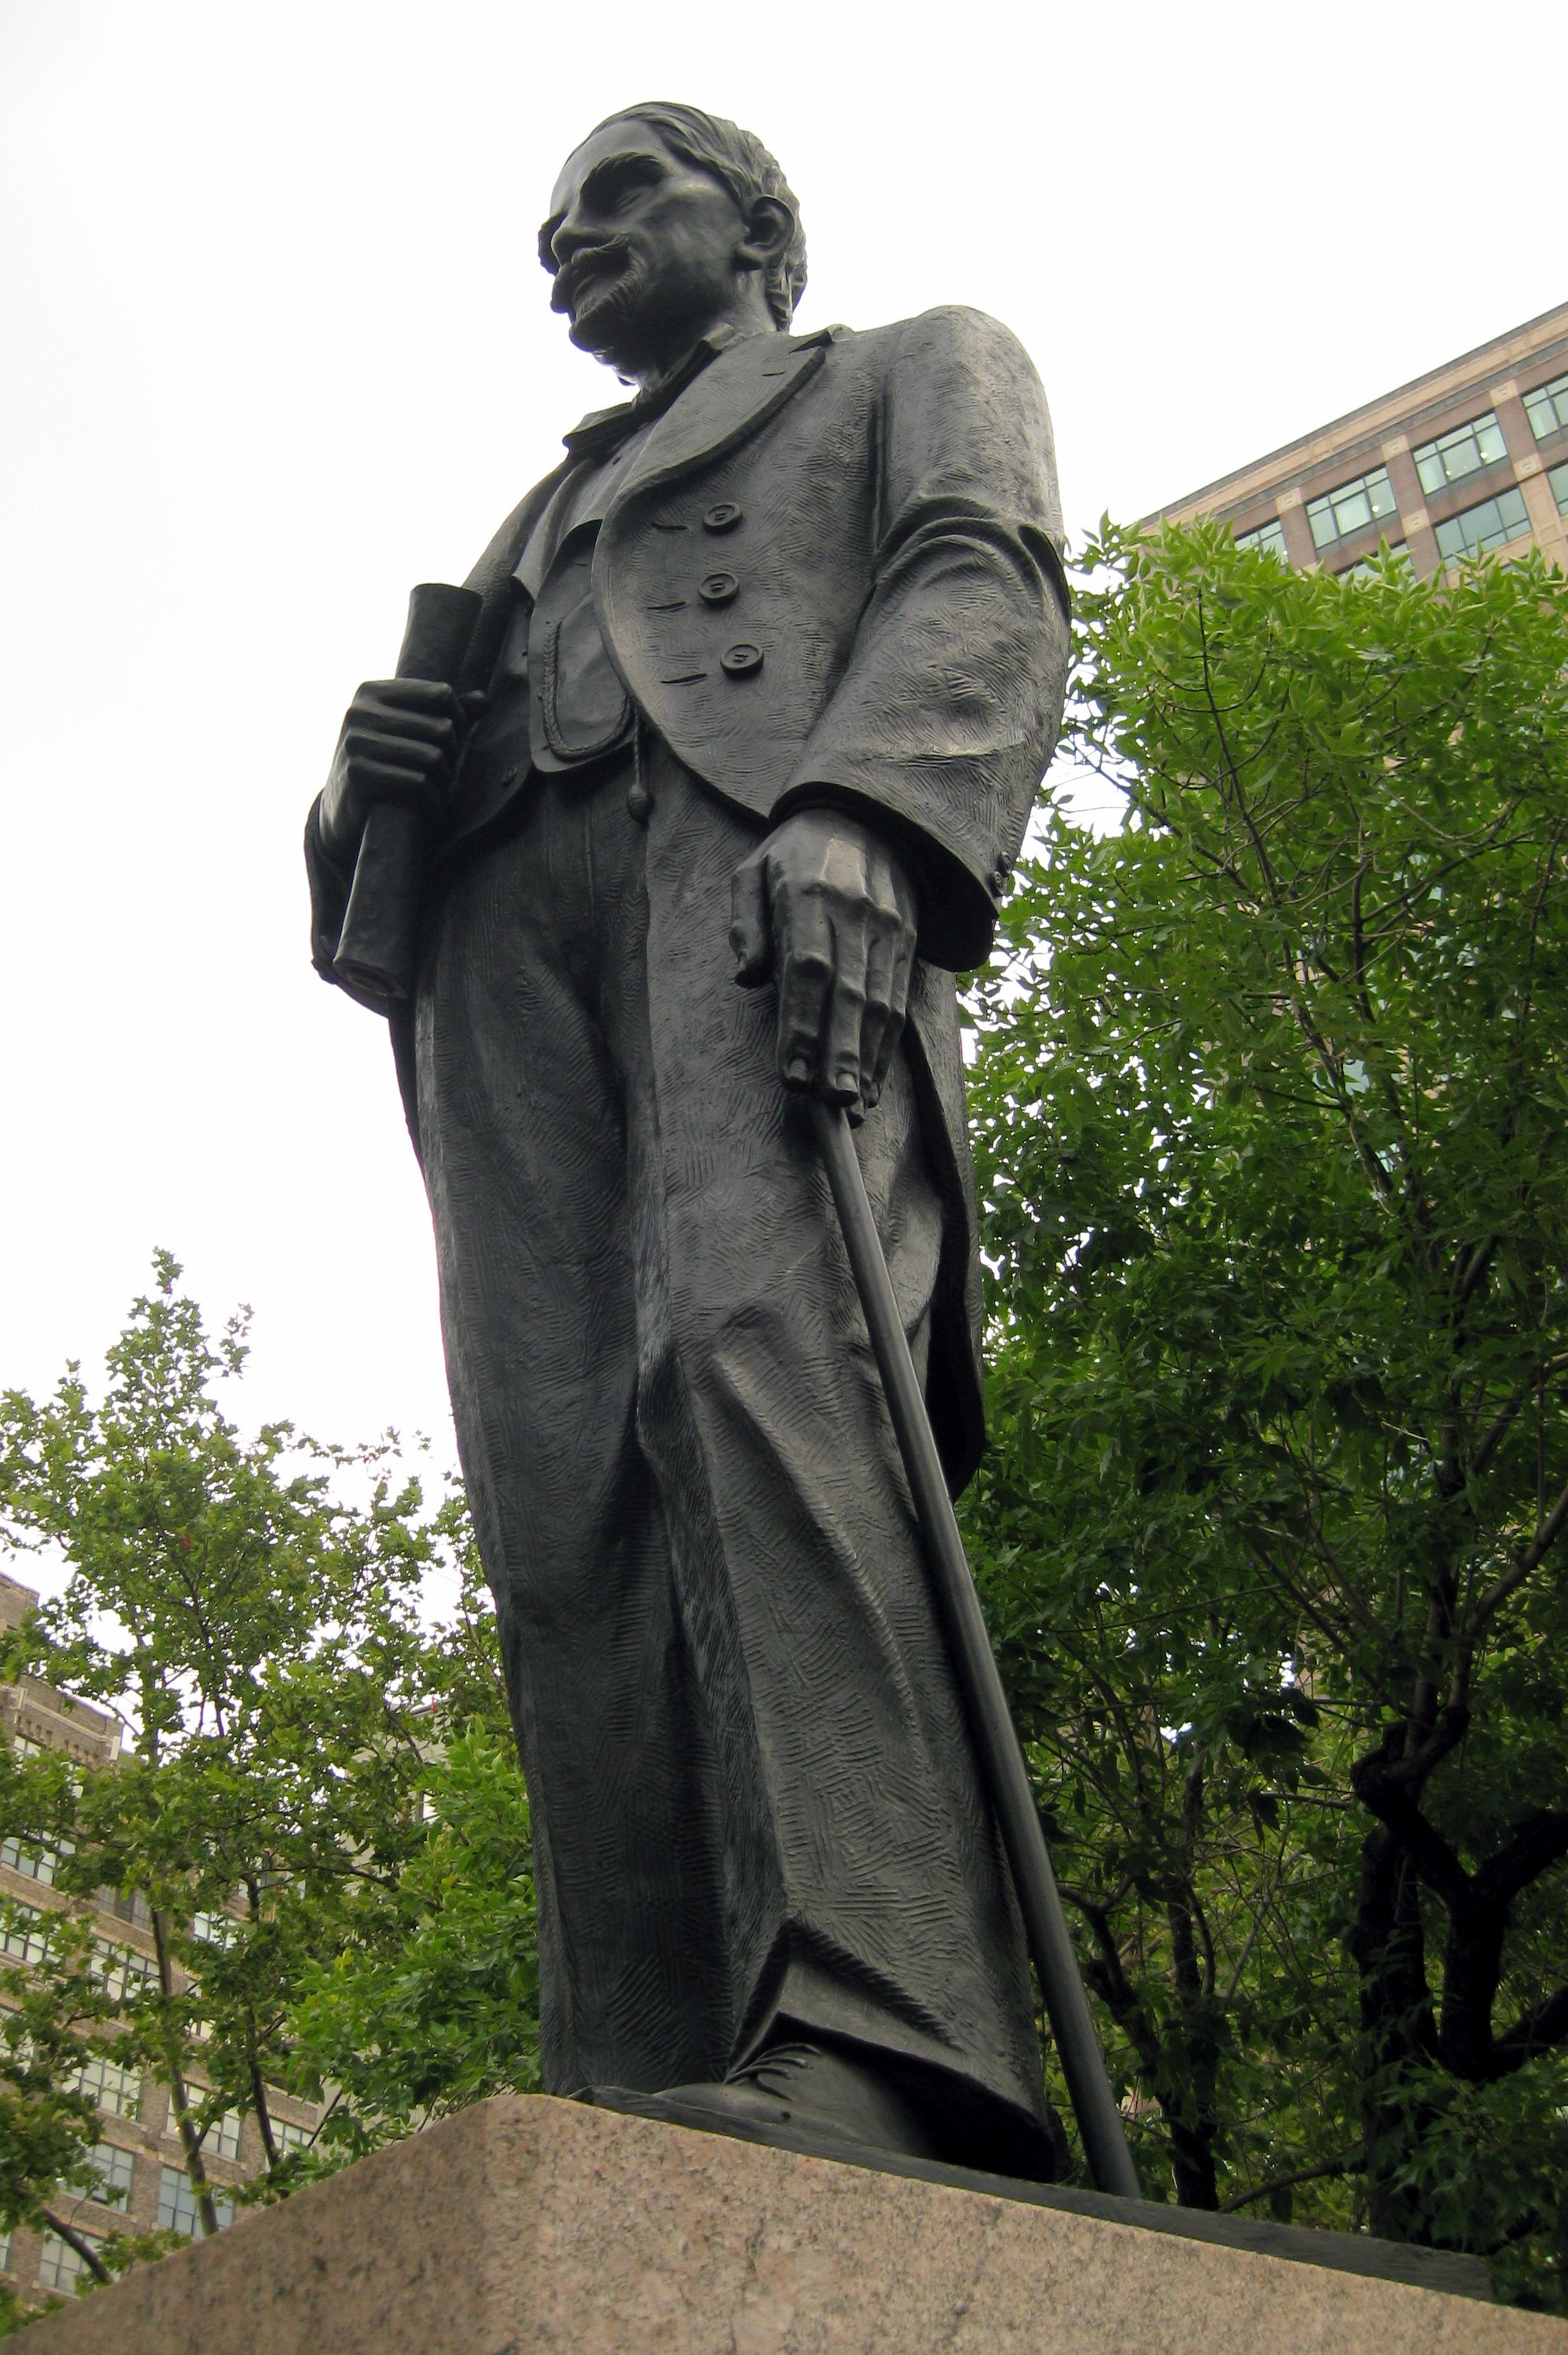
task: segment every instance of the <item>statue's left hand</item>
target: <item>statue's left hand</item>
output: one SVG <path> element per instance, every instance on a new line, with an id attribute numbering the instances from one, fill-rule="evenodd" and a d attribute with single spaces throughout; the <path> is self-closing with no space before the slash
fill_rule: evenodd
<path id="1" fill-rule="evenodd" d="M 735 871 L 731 939 L 742 986 L 774 979 L 778 986 L 778 1066 L 783 1084 L 795 1090 L 816 1090 L 855 1113 L 875 1106 L 903 1028 L 916 937 L 916 898 L 904 863 L 869 826 L 832 809 L 806 809 L 784 820 Z"/>

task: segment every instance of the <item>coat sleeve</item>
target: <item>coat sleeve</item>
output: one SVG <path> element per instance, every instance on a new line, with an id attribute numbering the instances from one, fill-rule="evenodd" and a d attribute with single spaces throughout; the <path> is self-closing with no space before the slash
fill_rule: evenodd
<path id="1" fill-rule="evenodd" d="M 988 954 L 997 911 L 1061 722 L 1068 651 L 1067 601 L 1052 438 L 1043 389 L 1027 354 L 1006 328 L 982 314 L 956 307 L 927 313 L 904 327 L 885 373 L 879 420 L 879 508 L 872 587 L 848 662 L 771 815 L 774 824 L 802 806 L 846 806 L 887 831 L 912 867 L 920 900 L 920 954 L 952 970 L 974 966 Z"/>

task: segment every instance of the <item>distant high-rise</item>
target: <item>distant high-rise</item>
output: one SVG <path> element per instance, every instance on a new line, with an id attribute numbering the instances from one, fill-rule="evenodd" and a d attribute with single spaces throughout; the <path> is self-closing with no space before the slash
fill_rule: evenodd
<path id="1" fill-rule="evenodd" d="M 1292 566 L 1353 573 L 1386 541 L 1424 576 L 1481 553 L 1515 557 L 1534 544 L 1557 566 L 1568 568 L 1568 306 L 1563 304 L 1162 508 L 1145 527 L 1209 516 L 1228 521 L 1238 540 L 1266 549 Z"/>

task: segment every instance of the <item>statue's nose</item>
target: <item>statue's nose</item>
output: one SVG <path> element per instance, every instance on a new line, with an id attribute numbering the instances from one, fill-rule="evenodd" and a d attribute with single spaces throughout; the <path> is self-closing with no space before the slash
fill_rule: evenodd
<path id="1" fill-rule="evenodd" d="M 593 231 L 581 221 L 575 209 L 565 216 L 558 226 L 550 240 L 550 249 L 559 268 L 565 266 L 576 252 L 593 241 Z"/>

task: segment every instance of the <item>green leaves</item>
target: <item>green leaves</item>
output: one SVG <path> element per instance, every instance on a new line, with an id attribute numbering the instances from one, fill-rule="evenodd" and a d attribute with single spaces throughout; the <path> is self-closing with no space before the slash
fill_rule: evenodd
<path id="1" fill-rule="evenodd" d="M 411 1857 L 388 1903 L 374 1902 L 364 1908 L 356 1935 L 329 1963 L 316 1962 L 305 1970 L 294 2015 L 293 2082 L 313 2093 L 333 2084 L 345 2098 L 323 2132 L 323 2149 L 333 2162 L 362 2152 L 436 2115 L 496 2092 L 538 2090 L 538 1961 L 527 1796 L 508 1732 L 477 1724 L 453 1739 L 428 1775 L 424 1796 L 429 1820 L 423 1846 Z"/>
<path id="2" fill-rule="evenodd" d="M 1308 2213 L 1422 2236 L 1458 2230 L 1411 2154 L 1434 2104 L 1479 2136 L 1487 2108 L 1443 2092 L 1448 1911 L 1411 1849 L 1350 1793 L 1350 1765 L 1396 1725 L 1417 1813 L 1477 1872 L 1533 1808 L 1562 1807 L 1564 1577 L 1551 1515 L 1568 1477 L 1568 1156 L 1563 1151 L 1568 1033 L 1568 587 L 1541 566 L 1486 567 L 1443 589 L 1392 563 L 1357 584 L 1285 570 L 1207 525 L 1150 543 L 1108 530 L 1086 554 L 1071 750 L 1126 792 L 1125 827 L 1097 841 L 1050 809 L 1004 919 L 1006 948 L 973 989 L 979 1045 L 971 1077 L 992 1318 L 991 1452 L 966 1508 L 987 1603 L 1125 2072 L 1162 2104 L 1136 2122 L 1152 2187 L 1206 2202 L 1330 2162 L 1290 2196 Z M 1499 2032 L 1563 1976 L 1563 1871 L 1553 1866 L 1515 1901 L 1488 1994 Z M 1509 2232 L 1514 2277 L 1558 2296 L 1550 2230 L 1518 2208 L 1507 2227 L 1474 2217 L 1469 2245 Z M 1444 1749 L 1444 1710 L 1464 1706 L 1469 1732 Z"/>
<path id="3" fill-rule="evenodd" d="M 244 1362 L 243 1318 L 214 1343 L 171 1258 L 159 1255 L 155 1290 L 135 1304 L 96 1402 L 73 1367 L 48 1401 L 11 1392 L 0 1403 L 0 1530 L 12 1545 L 64 1555 L 65 1589 L 4 1642 L 0 1678 L 34 1677 L 113 1712 L 126 1742 L 112 1767 L 0 1748 L 0 1834 L 56 1853 L 34 1922 L 0 1923 L 0 1972 L 13 2010 L 0 2015 L 0 2198 L 13 2217 L 35 2216 L 94 2136 L 93 2110 L 69 2090 L 83 2062 L 102 2056 L 165 2088 L 198 2208 L 208 2190 L 202 2137 L 227 2110 L 254 2114 L 276 2152 L 257 2196 L 277 2195 L 444 2106 L 531 2079 L 537 2018 L 527 1802 L 512 1746 L 489 1611 L 460 1494 L 429 1510 L 389 1440 L 357 1451 L 327 1447 L 278 1423 L 247 1439 L 218 1401 Z M 269 2086 L 324 2093 L 331 2077 L 331 2126 L 309 2156 L 283 2149 L 271 2122 Z M 138 1892 L 150 1936 L 106 1951 L 93 1909 L 105 1891 Z M 435 1574 L 457 1589 L 456 1609 L 442 1627 L 423 1615 L 421 1589 Z M 129 2239 L 104 2243 L 114 2263 L 156 2253 Z"/>

